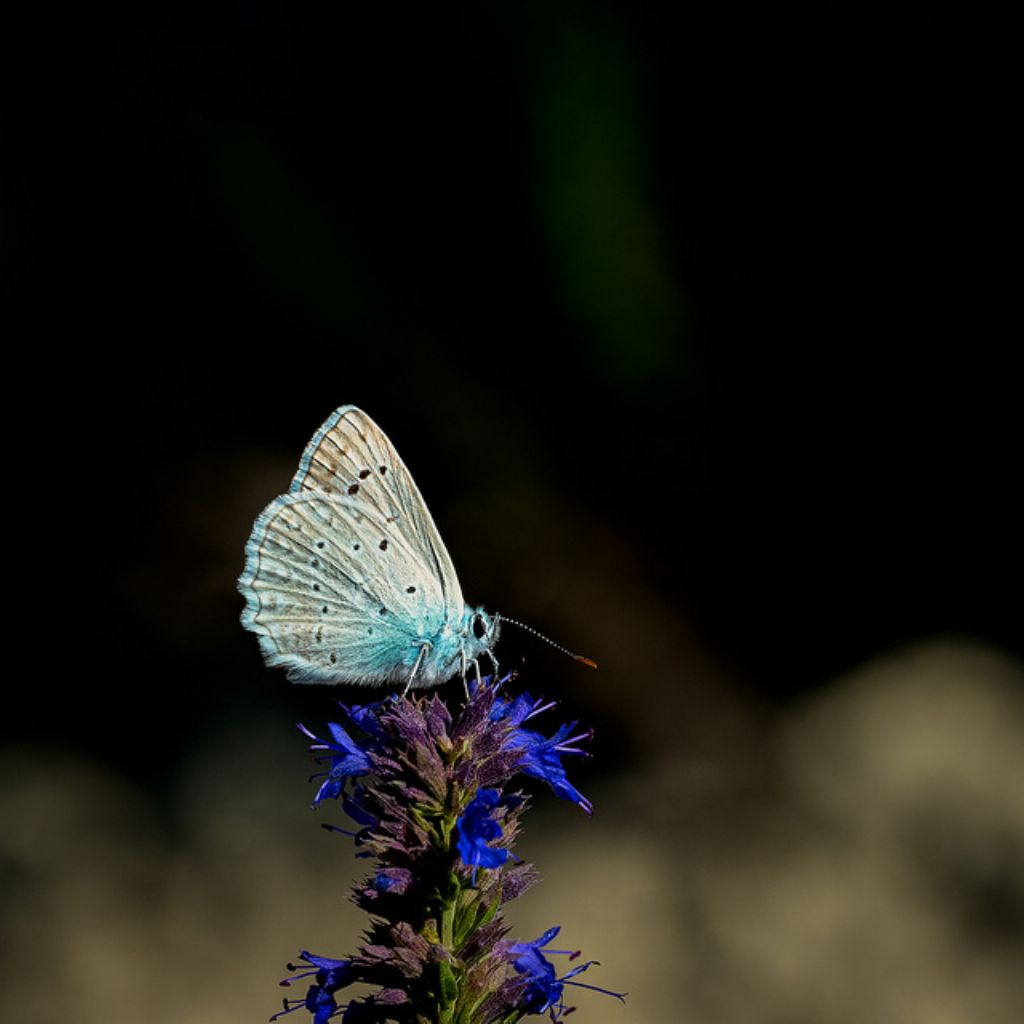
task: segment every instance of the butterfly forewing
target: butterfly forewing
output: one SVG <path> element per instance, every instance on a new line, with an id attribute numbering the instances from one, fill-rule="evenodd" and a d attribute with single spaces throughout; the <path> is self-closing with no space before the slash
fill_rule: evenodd
<path id="1" fill-rule="evenodd" d="M 355 499 L 376 511 L 405 541 L 440 585 L 445 613 L 449 622 L 456 622 L 463 612 L 464 600 L 452 562 L 423 499 L 407 468 L 388 438 L 367 415 L 354 406 L 343 406 L 334 412 L 316 433 L 305 450 L 289 489 L 290 493 L 313 491 Z"/>
<path id="2" fill-rule="evenodd" d="M 422 553 L 379 507 L 354 496 L 301 491 L 278 497 L 257 520 L 247 548 L 247 565 L 240 585 L 247 602 L 243 623 L 257 634 L 268 663 L 286 667 L 294 681 L 326 681 L 381 682 L 407 678 L 424 638 L 435 635 L 444 625 L 444 597 L 439 580 L 423 562 Z"/>

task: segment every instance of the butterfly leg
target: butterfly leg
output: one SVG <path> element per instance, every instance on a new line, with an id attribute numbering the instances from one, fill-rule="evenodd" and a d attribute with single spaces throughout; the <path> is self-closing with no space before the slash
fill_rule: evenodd
<path id="1" fill-rule="evenodd" d="M 421 647 L 402 696 L 406 698 L 411 690 L 415 677 L 425 656 L 431 645 L 425 642 Z"/>
<path id="2" fill-rule="evenodd" d="M 500 673 L 498 661 L 492 650 L 486 648 L 484 652 L 488 656 L 492 663 L 493 667 L 494 687 L 497 688 L 500 684 Z"/>

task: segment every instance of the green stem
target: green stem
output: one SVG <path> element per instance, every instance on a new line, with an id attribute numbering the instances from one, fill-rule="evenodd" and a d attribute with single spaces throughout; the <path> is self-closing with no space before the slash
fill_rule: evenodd
<path id="1" fill-rule="evenodd" d="M 455 906 L 456 900 L 452 899 L 446 899 L 442 904 L 441 927 L 441 942 L 445 949 L 451 952 L 454 946 L 454 932 Z"/>

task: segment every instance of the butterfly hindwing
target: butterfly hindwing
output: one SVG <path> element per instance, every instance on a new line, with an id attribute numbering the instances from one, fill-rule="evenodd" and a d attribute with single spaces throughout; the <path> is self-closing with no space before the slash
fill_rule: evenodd
<path id="1" fill-rule="evenodd" d="M 315 491 L 358 500 L 376 511 L 384 520 L 393 522 L 420 559 L 426 574 L 434 578 L 441 588 L 445 611 L 450 621 L 456 621 L 463 611 L 464 600 L 453 564 L 418 488 L 391 442 L 370 417 L 354 406 L 342 406 L 329 417 L 307 445 L 288 493 Z"/>
<path id="2" fill-rule="evenodd" d="M 407 680 L 424 638 L 435 635 L 445 623 L 445 596 L 435 572 L 423 562 L 423 552 L 397 519 L 360 494 L 321 493 L 315 490 L 296 490 L 278 498 L 258 517 L 246 549 L 246 567 L 239 585 L 247 601 L 242 623 L 258 635 L 267 663 L 286 667 L 292 681 L 346 681 L 370 683 Z"/>

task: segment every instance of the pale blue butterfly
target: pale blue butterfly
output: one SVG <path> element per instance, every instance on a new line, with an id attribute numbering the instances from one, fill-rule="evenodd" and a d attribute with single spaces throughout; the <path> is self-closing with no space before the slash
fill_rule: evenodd
<path id="1" fill-rule="evenodd" d="M 366 414 L 354 406 L 342 406 L 331 415 L 308 443 L 287 494 L 277 497 L 257 518 L 246 548 L 246 564 L 238 586 L 246 602 L 241 623 L 257 635 L 266 664 L 284 667 L 293 682 L 377 684 L 406 683 L 406 689 L 437 686 L 474 664 L 479 675 L 479 658 L 486 653 L 497 666 L 492 649 L 498 637 L 500 618 L 466 604 L 452 562 L 417 486 L 388 438 Z"/>

